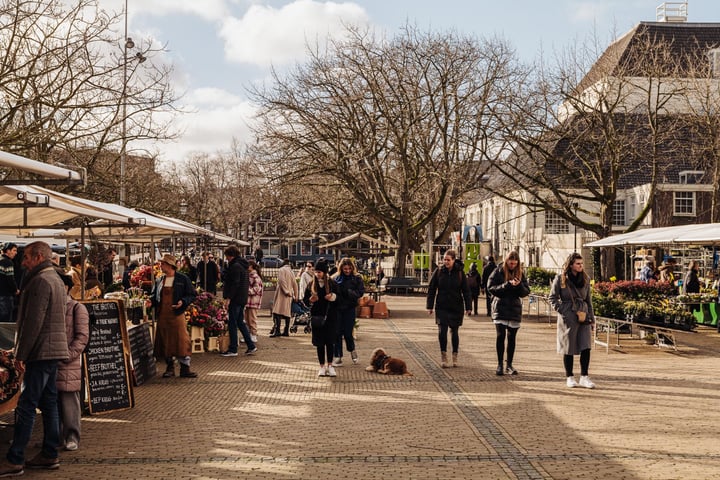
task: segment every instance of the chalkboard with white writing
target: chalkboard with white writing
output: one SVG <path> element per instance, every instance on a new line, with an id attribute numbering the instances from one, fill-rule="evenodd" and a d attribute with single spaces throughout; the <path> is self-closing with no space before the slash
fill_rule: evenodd
<path id="1" fill-rule="evenodd" d="M 133 407 L 133 395 L 129 372 L 127 348 L 127 335 L 124 314 L 118 301 L 108 300 L 83 302 L 88 310 L 90 318 L 90 338 L 83 357 L 85 388 L 90 414 Z"/>
<path id="2" fill-rule="evenodd" d="M 132 370 L 135 386 L 141 385 L 151 378 L 156 375 L 156 363 L 154 357 L 152 336 L 150 330 L 150 323 L 146 322 L 129 328 L 128 333 L 132 366 Z"/>

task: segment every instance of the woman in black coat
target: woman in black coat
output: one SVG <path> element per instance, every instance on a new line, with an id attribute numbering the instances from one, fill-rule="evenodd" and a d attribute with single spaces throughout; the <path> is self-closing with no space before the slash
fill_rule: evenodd
<path id="1" fill-rule="evenodd" d="M 323 258 L 316 263 L 314 269 L 315 277 L 305 290 L 303 300 L 306 305 L 311 305 L 311 316 L 326 316 L 325 324 L 321 327 L 313 326 L 312 331 L 312 344 L 316 347 L 319 366 L 318 376 L 328 376 L 335 377 L 336 373 L 332 364 L 335 341 L 337 337 L 338 323 L 335 303 L 337 299 L 338 286 L 328 275 L 328 266 Z"/>
<path id="2" fill-rule="evenodd" d="M 518 371 L 513 368 L 513 360 L 516 342 L 516 337 L 522 318 L 522 298 L 528 296 L 530 292 L 529 283 L 523 272 L 518 252 L 512 251 L 507 254 L 503 263 L 497 267 L 488 280 L 488 292 L 493 295 L 492 310 L 492 319 L 496 327 L 496 347 L 498 364 L 495 375 L 502 375 L 506 373 L 510 375 L 516 375 Z M 503 372 L 503 358 L 506 336 L 507 338 L 507 347 L 506 368 Z"/>
<path id="3" fill-rule="evenodd" d="M 448 327 L 451 331 L 453 367 L 457 367 L 457 361 L 459 346 L 459 328 L 462 324 L 464 315 L 471 315 L 471 296 L 467 280 L 462 267 L 462 263 L 456 260 L 456 251 L 447 249 L 443 258 L 443 265 L 434 272 L 430 280 L 426 305 L 430 316 L 435 310 L 435 320 L 438 327 L 438 335 L 441 353 L 441 365 L 444 369 L 448 366 L 447 347 L 447 341 Z"/>

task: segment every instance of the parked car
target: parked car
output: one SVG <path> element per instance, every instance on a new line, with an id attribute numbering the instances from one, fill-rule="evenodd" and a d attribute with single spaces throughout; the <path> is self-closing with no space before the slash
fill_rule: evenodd
<path id="1" fill-rule="evenodd" d="M 262 267 L 271 268 L 281 268 L 283 261 L 279 256 L 273 255 L 266 255 L 261 259 L 260 264 Z"/>

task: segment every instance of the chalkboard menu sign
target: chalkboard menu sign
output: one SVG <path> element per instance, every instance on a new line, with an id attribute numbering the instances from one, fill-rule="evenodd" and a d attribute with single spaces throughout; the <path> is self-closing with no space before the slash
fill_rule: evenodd
<path id="1" fill-rule="evenodd" d="M 133 395 L 129 374 L 127 348 L 127 335 L 123 308 L 121 309 L 118 301 L 108 300 L 82 302 L 87 307 L 90 318 L 90 339 L 83 357 L 85 380 L 90 414 L 94 413 L 129 408 L 133 406 Z"/>
<path id="2" fill-rule="evenodd" d="M 140 325 L 134 326 L 128 330 L 128 334 L 134 381 L 135 386 L 140 385 L 156 375 L 156 363 L 154 357 L 152 337 L 150 331 L 150 323 L 141 323 Z"/>

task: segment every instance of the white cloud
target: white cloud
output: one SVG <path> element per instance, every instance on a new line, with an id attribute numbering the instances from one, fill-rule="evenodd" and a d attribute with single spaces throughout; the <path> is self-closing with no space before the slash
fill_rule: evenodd
<path id="1" fill-rule="evenodd" d="M 227 17 L 229 11 L 226 0 L 149 0 L 137 1 L 137 0 L 128 5 L 128 12 L 131 17 L 138 14 L 145 13 L 156 15 L 183 14 L 194 15 L 206 20 L 212 21 L 219 20 Z M 120 5 L 121 2 L 106 0 L 102 3 L 117 4 L 117 11 L 123 11 L 124 5 Z"/>
<path id="2" fill-rule="evenodd" d="M 199 152 L 211 153 L 230 150 L 233 137 L 242 143 L 248 143 L 253 139 L 249 126 L 252 122 L 256 112 L 256 107 L 246 100 L 229 92 L 215 88 L 202 88 L 186 93 L 182 108 L 187 112 L 177 116 L 174 123 L 175 127 L 183 131 L 181 142 L 164 144 L 158 147 L 162 153 L 161 160 L 171 162 L 185 159 L 190 153 Z"/>
<path id="3" fill-rule="evenodd" d="M 279 65 L 295 61 L 304 57 L 307 44 L 312 45 L 319 44 L 321 48 L 325 45 L 327 38 L 341 36 L 346 29 L 345 25 L 363 25 L 369 22 L 368 16 L 363 8 L 353 3 L 320 2 L 313 0 L 297 0 L 278 9 L 268 6 L 254 5 L 250 7 L 242 18 L 229 17 L 223 23 L 220 33 L 225 42 L 225 54 L 229 61 L 253 64 L 262 66 Z"/>
<path id="4" fill-rule="evenodd" d="M 584 23 L 591 22 L 600 18 L 607 12 L 608 6 L 606 1 L 585 1 L 581 2 L 570 2 L 569 6 L 570 18 L 573 23 Z"/>

